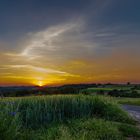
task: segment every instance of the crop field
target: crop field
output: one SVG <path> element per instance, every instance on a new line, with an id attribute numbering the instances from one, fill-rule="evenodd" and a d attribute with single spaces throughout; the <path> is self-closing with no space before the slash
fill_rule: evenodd
<path id="1" fill-rule="evenodd" d="M 0 136 L 1 140 L 124 140 L 128 137 L 132 137 L 136 139 L 140 139 L 140 133 L 139 129 L 135 126 L 136 122 L 125 112 L 121 108 L 112 98 L 107 97 L 95 96 L 73 95 L 54 95 L 50 96 L 27 97 L 15 98 L 5 98 L 0 100 Z"/>

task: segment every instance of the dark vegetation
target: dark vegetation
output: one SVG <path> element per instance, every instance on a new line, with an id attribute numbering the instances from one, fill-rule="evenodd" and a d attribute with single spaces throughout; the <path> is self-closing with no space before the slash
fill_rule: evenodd
<path id="1" fill-rule="evenodd" d="M 123 90 L 113 89 L 109 91 L 107 91 L 103 89 L 95 91 L 89 90 L 90 89 L 86 89 L 81 91 L 82 94 L 91 95 L 97 94 L 100 95 L 107 95 L 115 97 L 127 97 L 136 98 L 140 98 L 140 90 L 135 90 L 131 89 L 127 90 Z"/>
<path id="2" fill-rule="evenodd" d="M 101 95 L 107 95 L 115 97 L 140 97 L 140 85 L 130 84 L 113 84 L 109 83 L 107 84 L 77 84 L 67 85 L 55 87 L 45 87 L 47 86 L 41 87 L 36 87 L 38 86 L 32 87 L 0 87 L 0 96 L 3 97 L 14 97 L 31 96 L 46 95 L 69 94 L 83 94 L 87 95 L 88 94 L 92 95 L 96 94 Z"/>
<path id="3" fill-rule="evenodd" d="M 127 97 L 136 98 L 140 98 L 140 91 L 134 90 L 136 89 L 132 89 L 130 90 L 126 90 L 128 91 L 122 90 L 113 90 L 108 93 L 108 95 L 115 97 Z"/>
<path id="4" fill-rule="evenodd" d="M 80 92 L 81 94 L 90 95 L 106 95 L 116 97 L 121 97 L 136 98 L 140 98 L 140 85 L 112 85 L 106 86 L 108 85 L 104 85 L 99 87 L 95 87 L 84 89 L 83 88 Z"/>
<path id="5" fill-rule="evenodd" d="M 71 85 L 67 85 L 55 87 L 36 87 L 38 86 L 32 87 L 0 87 L 0 95 L 3 97 L 13 97 L 30 96 L 43 95 L 64 94 L 79 94 L 80 90 L 92 87 L 97 87 L 97 85 L 95 84 L 73 84 Z"/>

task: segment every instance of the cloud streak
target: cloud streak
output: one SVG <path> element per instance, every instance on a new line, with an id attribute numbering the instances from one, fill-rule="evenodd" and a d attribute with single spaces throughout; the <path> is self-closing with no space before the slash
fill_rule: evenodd
<path id="1" fill-rule="evenodd" d="M 111 0 L 105 0 L 96 1 L 98 0 L 91 2 L 91 5 L 86 6 L 85 10 L 80 10 L 79 14 L 73 18 L 68 19 L 71 12 L 67 15 L 67 20 L 63 20 L 61 16 L 58 13 L 58 18 L 61 17 L 59 22 L 56 22 L 52 24 L 45 24 L 41 26 L 39 22 L 37 25 L 40 25 L 38 29 L 31 29 L 22 35 L 20 39 L 15 41 L 17 43 L 0 43 L 0 71 L 3 76 L 3 81 L 6 75 L 11 79 L 21 79 L 16 81 L 18 84 L 22 78 L 24 82 L 28 83 L 28 80 L 24 81 L 26 79 L 32 79 L 36 78 L 39 82 L 40 79 L 44 80 L 45 78 L 47 83 L 56 81 L 62 83 L 72 83 L 104 81 L 120 81 L 132 79 L 138 79 L 140 67 L 139 66 L 140 61 L 139 60 L 140 50 L 139 46 L 140 42 L 140 34 L 139 30 L 135 27 L 133 23 L 128 24 L 128 22 L 119 22 L 113 18 L 119 16 L 114 16 L 110 10 L 114 11 L 116 5 L 119 1 L 115 2 Z M 127 72 L 127 76 L 124 77 L 125 72 Z M 118 11 L 113 14 L 118 15 Z M 120 9 L 123 13 L 124 9 Z M 44 20 L 40 20 L 42 24 Z M 117 69 L 119 71 L 114 71 Z M 112 18 L 114 19 L 112 22 Z M 23 78 L 25 74 L 25 78 Z"/>

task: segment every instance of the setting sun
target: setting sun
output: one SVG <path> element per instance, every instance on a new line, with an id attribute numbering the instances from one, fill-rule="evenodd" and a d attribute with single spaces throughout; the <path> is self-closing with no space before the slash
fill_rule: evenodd
<path id="1" fill-rule="evenodd" d="M 41 86 L 39 87 L 46 85 L 42 82 L 44 81 L 39 81 L 35 84 L 39 86 Z"/>

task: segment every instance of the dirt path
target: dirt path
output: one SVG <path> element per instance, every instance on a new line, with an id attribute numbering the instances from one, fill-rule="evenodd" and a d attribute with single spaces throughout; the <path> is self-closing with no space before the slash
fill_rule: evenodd
<path id="1" fill-rule="evenodd" d="M 140 106 L 130 105 L 124 105 L 122 106 L 124 110 L 125 110 L 133 117 L 140 122 Z"/>

